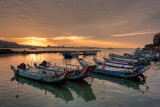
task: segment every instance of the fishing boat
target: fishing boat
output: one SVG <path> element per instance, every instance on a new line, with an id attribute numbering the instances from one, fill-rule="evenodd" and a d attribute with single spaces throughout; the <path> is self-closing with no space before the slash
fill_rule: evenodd
<path id="1" fill-rule="evenodd" d="M 62 54 L 65 58 L 69 58 L 78 57 L 79 53 L 80 52 L 63 52 Z"/>
<path id="2" fill-rule="evenodd" d="M 107 49 L 115 49 L 111 47 L 110 47 Z"/>
<path id="3" fill-rule="evenodd" d="M 94 62 L 98 65 L 109 67 L 119 68 L 126 69 L 133 69 L 133 66 L 120 65 L 108 63 L 100 61 L 95 58 L 93 58 Z"/>
<path id="4" fill-rule="evenodd" d="M 148 65 L 152 64 L 150 63 L 150 59 L 142 58 L 144 59 L 139 60 L 136 62 L 129 61 L 129 62 L 120 61 L 114 60 L 104 57 L 103 58 L 105 61 L 105 63 L 117 65 L 122 66 L 139 66 L 144 65 Z"/>
<path id="5" fill-rule="evenodd" d="M 44 70 L 42 70 L 32 67 L 28 64 L 27 63 L 28 67 L 27 69 L 26 66 L 24 63 L 22 63 L 18 66 L 17 67 L 16 69 L 12 64 L 11 67 L 11 68 L 15 74 L 16 75 L 30 79 L 42 82 L 52 83 L 59 82 L 70 77 L 71 76 L 73 72 L 72 70 L 68 70 L 62 73 L 57 71 L 56 72 L 52 72 Z"/>
<path id="6" fill-rule="evenodd" d="M 137 57 L 137 56 L 126 53 L 122 54 L 124 55 L 119 55 L 111 53 L 108 55 L 111 57 L 121 58 L 126 59 L 130 59 L 128 60 L 132 59 L 136 60 L 140 57 Z"/>
<path id="7" fill-rule="evenodd" d="M 137 59 L 133 58 L 124 57 L 119 55 L 113 54 L 109 54 L 109 57 L 114 60 L 126 62 L 132 61 L 133 62 L 137 62 L 138 59 L 136 58 Z"/>
<path id="8" fill-rule="evenodd" d="M 131 62 L 126 62 L 114 60 L 104 57 L 102 58 L 106 61 L 104 62 L 110 63 L 122 65 L 129 65 L 127 66 L 132 65 L 136 63 L 134 63 L 130 61 Z"/>
<path id="9" fill-rule="evenodd" d="M 37 50 L 37 47 L 30 47 L 29 50 Z"/>
<path id="10" fill-rule="evenodd" d="M 68 79 L 72 80 L 75 79 L 79 79 L 84 78 L 90 76 L 93 71 L 96 67 L 96 65 L 90 65 L 86 66 L 81 69 L 80 70 L 78 66 L 77 69 L 70 69 L 63 67 L 59 67 L 61 66 L 54 65 L 48 62 L 47 61 L 47 65 L 49 66 L 45 67 L 40 64 L 41 65 L 37 65 L 35 62 L 34 66 L 39 69 L 45 70 L 53 72 L 57 71 L 62 73 L 66 71 L 66 70 L 70 70 L 74 72 L 72 74 Z"/>
<path id="11" fill-rule="evenodd" d="M 139 56 L 135 56 L 129 57 L 113 54 L 109 54 L 109 57 L 114 60 L 121 61 L 125 61 L 123 62 L 127 61 L 131 61 L 136 63 L 137 61 L 145 58 L 150 59 L 152 61 L 159 61 L 160 60 L 160 56 L 156 53 L 146 54 L 143 53 L 139 54 Z"/>
<path id="12" fill-rule="evenodd" d="M 145 78 L 143 75 L 143 74 L 146 70 L 150 68 L 150 67 L 147 66 L 142 69 L 138 70 L 138 71 L 135 69 L 134 69 L 131 71 L 127 70 L 127 69 L 123 71 L 106 70 L 105 67 L 106 66 L 104 66 L 100 68 L 98 64 L 97 67 L 93 72 L 94 73 L 105 75 L 107 75 L 123 78 L 129 78 L 127 79 L 131 78 L 129 79 L 134 78 L 135 78 L 139 76 L 141 76 L 144 80 Z M 91 64 L 87 62 L 81 58 L 78 59 L 78 60 L 81 66 L 84 67 L 89 65 Z"/>
<path id="13" fill-rule="evenodd" d="M 98 53 L 96 52 L 83 52 L 83 54 L 84 56 L 95 55 Z"/>

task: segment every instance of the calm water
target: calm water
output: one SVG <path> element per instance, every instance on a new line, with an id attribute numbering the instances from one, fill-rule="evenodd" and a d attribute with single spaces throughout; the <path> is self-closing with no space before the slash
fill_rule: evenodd
<path id="1" fill-rule="evenodd" d="M 78 107 L 86 106 L 95 107 L 160 107 L 160 63 L 153 63 L 150 69 L 143 74 L 148 77 L 145 82 L 139 81 L 133 81 L 129 80 L 110 77 L 107 76 L 93 75 L 93 79 L 89 77 L 81 81 L 68 81 L 62 84 L 53 84 L 53 85 L 41 83 L 20 77 L 16 77 L 10 68 L 10 64 L 16 66 L 20 63 L 23 62 L 31 64 L 34 62 L 40 62 L 44 60 L 44 59 L 52 63 L 56 63 L 56 64 L 64 67 L 67 60 L 67 63 L 78 64 L 76 58 L 70 59 L 64 59 L 62 55 L 58 53 L 54 54 L 37 54 L 21 55 L 0 55 L 0 79 L 1 77 L 0 86 L 0 107 L 56 107 L 69 106 Z M 130 49 L 107 49 L 106 51 L 104 50 L 98 53 L 97 58 L 102 60 L 102 57 L 108 55 L 108 53 L 112 52 L 117 54 L 121 54 L 125 52 L 131 53 L 134 50 Z M 93 62 L 92 60 L 93 56 L 79 56 L 88 61 Z"/>

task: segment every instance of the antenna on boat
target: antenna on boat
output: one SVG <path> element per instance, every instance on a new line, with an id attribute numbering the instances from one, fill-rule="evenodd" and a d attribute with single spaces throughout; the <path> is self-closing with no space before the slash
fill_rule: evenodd
<path id="1" fill-rule="evenodd" d="M 31 65 L 32 67 L 33 58 L 32 56 Z"/>
<path id="2" fill-rule="evenodd" d="M 67 67 L 67 59 L 66 61 L 66 69 Z"/>
<path id="3" fill-rule="evenodd" d="M 41 61 L 41 53 L 40 55 L 40 63 Z"/>
<path id="4" fill-rule="evenodd" d="M 75 70 L 77 67 L 77 60 L 75 63 Z"/>
<path id="5" fill-rule="evenodd" d="M 103 56 L 106 56 L 106 47 L 105 50 L 105 55 Z"/>

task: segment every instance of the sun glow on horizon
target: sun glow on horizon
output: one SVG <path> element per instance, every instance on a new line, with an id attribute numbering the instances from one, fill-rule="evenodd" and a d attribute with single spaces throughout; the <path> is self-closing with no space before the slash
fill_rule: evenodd
<path id="1" fill-rule="evenodd" d="M 42 37 L 44 38 L 36 37 L 32 37 L 16 38 L 10 38 L 0 37 L 1 40 L 3 40 L 11 42 L 15 42 L 21 45 L 26 45 L 39 46 L 43 46 L 45 47 L 49 45 L 52 46 L 61 46 L 74 47 L 72 46 L 77 47 L 82 46 L 99 47 L 105 48 L 107 47 L 120 48 L 124 47 L 122 48 L 133 48 L 140 47 L 140 45 L 126 44 L 126 43 L 111 41 L 96 40 L 88 38 L 81 36 L 56 36 L 58 37 L 48 38 Z"/>
<path id="2" fill-rule="evenodd" d="M 24 38 L 25 39 L 21 42 L 18 43 L 20 44 L 27 45 L 40 46 L 46 46 L 45 41 L 46 43 L 46 39 L 45 38 L 31 37 L 28 37 Z"/>
<path id="3" fill-rule="evenodd" d="M 32 37 L 27 37 L 23 38 L 19 38 L 17 39 L 21 41 L 17 42 L 18 43 L 22 45 L 27 45 L 40 46 L 54 45 L 56 44 L 50 43 L 48 42 L 46 38 Z"/>

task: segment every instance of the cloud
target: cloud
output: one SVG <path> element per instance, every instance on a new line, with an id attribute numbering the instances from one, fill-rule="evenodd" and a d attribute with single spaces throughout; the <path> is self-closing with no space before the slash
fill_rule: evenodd
<path id="1" fill-rule="evenodd" d="M 74 36 L 68 36 L 70 37 L 62 36 L 58 36 L 60 37 L 51 38 L 54 40 L 77 40 L 80 39 L 78 40 L 82 39 L 86 39 L 84 37 Z"/>
<path id="2" fill-rule="evenodd" d="M 1 0 L 0 3 L 0 36 L 7 38 L 18 38 L 33 37 L 37 36 L 40 38 L 52 38 L 56 40 L 68 40 L 68 41 L 73 39 L 67 37 L 71 37 L 74 35 L 78 35 L 81 39 L 85 39 L 92 40 L 100 42 L 124 43 L 129 45 L 128 40 L 133 45 L 137 45 L 136 41 L 139 41 L 142 48 L 146 43 L 151 43 L 153 34 L 149 32 L 155 32 L 155 34 L 159 32 L 160 24 L 160 16 L 159 14 L 160 10 L 159 6 L 160 2 L 159 0 L 121 0 L 123 1 L 117 0 L 44 0 Z M 122 36 L 126 37 L 125 39 L 115 38 L 115 33 L 117 37 L 118 36 Z"/>
<path id="3" fill-rule="evenodd" d="M 131 36 L 138 35 L 151 34 L 156 32 L 140 32 L 138 33 L 132 33 L 126 34 L 114 35 L 111 36 Z"/>

